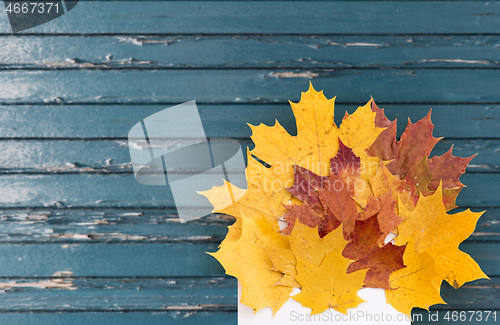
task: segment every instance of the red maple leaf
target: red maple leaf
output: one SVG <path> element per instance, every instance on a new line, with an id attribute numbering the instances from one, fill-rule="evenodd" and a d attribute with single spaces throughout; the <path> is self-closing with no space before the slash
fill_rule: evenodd
<path id="1" fill-rule="evenodd" d="M 395 121 L 385 130 L 381 134 L 367 151 L 369 155 L 377 157 L 384 161 L 393 160 L 386 166 L 393 175 L 399 175 L 402 180 L 405 177 L 412 167 L 419 163 L 423 158 L 427 158 L 435 145 L 441 138 L 436 138 L 432 136 L 434 126 L 431 122 L 431 110 L 422 120 L 414 124 L 408 118 L 408 124 L 399 141 L 396 141 L 396 127 Z"/>
<path id="2" fill-rule="evenodd" d="M 347 273 L 351 273 L 360 270 L 368 268 L 365 279 L 365 287 L 380 288 L 389 290 L 392 289 L 389 284 L 389 275 L 394 271 L 404 268 L 403 256 L 406 246 L 397 246 L 389 243 L 379 248 L 378 240 L 382 235 L 382 231 L 380 230 L 377 215 L 374 215 L 365 220 L 357 220 L 355 223 L 355 230 L 349 235 L 350 241 L 344 249 L 343 254 L 344 257 L 355 260 L 347 269 Z"/>

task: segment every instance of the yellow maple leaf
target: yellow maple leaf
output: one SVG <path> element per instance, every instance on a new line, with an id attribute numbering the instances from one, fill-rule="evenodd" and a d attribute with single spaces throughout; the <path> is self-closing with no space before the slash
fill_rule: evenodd
<path id="1" fill-rule="evenodd" d="M 197 192 L 208 198 L 214 208 L 213 212 L 223 213 L 234 216 L 237 220 L 230 230 L 228 234 L 231 238 L 238 238 L 241 231 L 240 220 L 242 213 L 251 218 L 259 218 L 263 215 L 275 230 L 279 230 L 278 222 L 276 221 L 286 212 L 282 204 L 287 203 L 291 199 L 291 194 L 283 188 L 281 182 L 275 180 L 273 173 L 252 157 L 251 153 L 247 152 L 248 165 L 245 171 L 248 187 L 245 193 L 235 202 L 231 200 L 228 196 L 221 196 L 220 193 L 226 193 L 230 191 L 239 194 L 244 191 L 225 181 L 222 186 L 214 186 L 211 190 Z"/>
<path id="2" fill-rule="evenodd" d="M 290 249 L 275 248 L 273 249 L 265 249 L 268 256 L 273 263 L 273 269 L 284 273 L 284 277 L 277 283 L 294 287 L 301 287 L 294 278 L 297 274 L 296 267 L 298 258 L 311 264 L 317 266 L 321 264 L 325 256 L 331 252 L 338 249 L 342 250 L 346 243 L 345 240 L 340 241 L 336 236 L 336 232 L 330 233 L 322 238 L 319 237 L 317 227 L 313 228 L 305 225 L 299 221 L 297 221 L 291 233 L 291 235 L 287 236 L 290 244 Z"/>
<path id="3" fill-rule="evenodd" d="M 253 218 L 245 218 L 243 214 L 242 223 L 242 230 L 241 237 L 236 241 L 224 241 L 217 252 L 209 254 L 215 257 L 223 266 L 227 274 L 236 277 L 241 282 L 242 290 L 241 302 L 252 308 L 255 312 L 267 306 L 271 306 L 274 315 L 284 303 L 288 300 L 293 288 L 286 286 L 276 284 L 284 274 L 272 270 L 273 266 L 271 261 L 268 257 L 264 248 L 279 248 L 290 249 L 288 238 L 276 232 L 263 217 L 259 219 Z"/>
<path id="4" fill-rule="evenodd" d="M 294 254 L 291 250 L 282 248 L 264 248 L 267 255 L 272 262 L 273 266 L 272 270 L 277 271 L 283 273 L 283 277 L 275 284 L 279 285 L 283 285 L 291 287 L 300 287 L 300 284 L 294 279 L 297 274 L 296 267 L 296 259 Z"/>
<path id="5" fill-rule="evenodd" d="M 344 240 L 340 240 L 336 237 L 337 233 L 341 231 L 340 227 L 326 235 L 325 237 L 321 238 L 319 237 L 317 227 L 313 228 L 305 225 L 298 220 L 296 222 L 291 234 L 288 238 L 289 240 L 291 249 L 296 257 L 313 265 L 318 266 L 320 265 L 326 255 L 333 251 L 338 249 L 342 250 L 347 242 Z"/>
<path id="6" fill-rule="evenodd" d="M 290 102 L 297 123 L 297 136 L 291 136 L 278 122 L 273 126 L 267 126 L 262 124 L 258 126 L 250 126 L 253 132 L 251 137 L 255 145 L 252 153 L 270 165 L 277 178 L 285 182 L 293 178 L 293 166 L 297 165 L 308 169 L 320 175 L 328 175 L 329 167 L 329 161 L 336 153 L 338 149 L 338 129 L 334 122 L 334 98 L 327 100 L 322 91 L 316 92 L 311 83 L 308 92 L 303 92 L 299 103 Z"/>
<path id="7" fill-rule="evenodd" d="M 371 108 L 371 99 L 367 104 L 358 108 L 351 116 L 346 112 L 340 127 L 339 137 L 346 146 L 352 149 L 354 153 L 358 156 L 365 154 L 365 150 L 371 146 L 378 136 L 385 128 L 380 128 L 375 125 L 375 121 L 376 113 Z"/>
<path id="8" fill-rule="evenodd" d="M 320 242 L 314 241 L 305 245 L 301 249 L 308 250 L 308 254 L 300 254 L 315 263 L 320 260 L 319 264 L 315 265 L 297 256 L 297 274 L 296 279 L 300 284 L 302 288 L 301 292 L 291 297 L 299 302 L 304 306 L 312 309 L 311 314 L 317 314 L 321 313 L 329 308 L 332 308 L 343 313 L 347 313 L 347 308 L 354 308 L 364 301 L 357 295 L 357 291 L 363 287 L 367 269 L 347 274 L 347 268 L 353 261 L 342 256 L 342 252 L 347 242 L 344 240 L 341 228 L 340 227 L 325 236 L 324 238 L 330 246 Z M 316 250 L 328 251 L 327 255 L 323 254 L 315 255 Z M 314 235 L 318 237 L 316 229 Z M 309 228 L 304 225 L 302 229 Z"/>
<path id="9" fill-rule="evenodd" d="M 420 307 L 428 310 L 429 306 L 436 304 L 445 304 L 440 295 L 440 281 L 436 282 L 435 278 L 437 271 L 434 260 L 427 252 L 417 253 L 413 244 L 408 244 L 403 257 L 405 268 L 395 271 L 389 276 L 389 284 L 395 290 L 385 290 L 387 302 L 400 312 L 406 315 L 411 315 L 411 311 L 413 307 Z"/>
<path id="10" fill-rule="evenodd" d="M 403 204 L 408 210 L 412 210 L 415 208 L 415 204 L 413 200 L 412 193 L 408 191 L 402 186 L 402 182 L 397 175 L 393 175 L 386 166 L 387 162 L 380 162 L 377 172 L 374 176 L 369 178 L 369 180 L 373 194 L 376 197 L 380 196 L 384 194 L 389 193 L 399 204 Z"/>
<path id="11" fill-rule="evenodd" d="M 223 186 L 214 186 L 211 190 L 205 191 L 199 191 L 196 193 L 206 196 L 214 207 L 212 212 L 216 212 L 221 211 L 230 206 L 234 208 L 237 205 L 233 205 L 246 193 L 246 189 L 241 189 L 223 179 Z M 241 235 L 241 218 L 237 211 L 227 211 L 237 219 L 231 226 L 228 226 L 228 233 L 225 238 L 225 240 L 230 241 L 234 241 L 238 240 Z"/>
<path id="12" fill-rule="evenodd" d="M 475 261 L 467 254 L 459 250 L 460 243 L 470 236 L 475 229 L 476 224 L 482 213 L 474 213 L 469 210 L 454 214 L 447 213 L 442 200 L 442 188 L 441 183 L 435 193 L 426 197 L 420 194 L 416 207 L 411 211 L 406 208 L 404 204 L 399 204 L 399 215 L 405 219 L 398 227 L 397 245 L 403 245 L 407 243 L 413 243 L 417 253 L 427 252 L 436 262 L 436 270 L 438 279 L 445 280 L 456 289 L 467 282 L 482 278 L 488 278 Z"/>
<path id="13" fill-rule="evenodd" d="M 380 161 L 378 171 L 374 176 L 369 178 L 370 183 L 373 194 L 376 197 L 386 193 L 391 193 L 397 200 L 397 193 L 393 189 L 398 187 L 400 183 L 399 177 L 394 175 L 389 171 L 384 163 Z"/>

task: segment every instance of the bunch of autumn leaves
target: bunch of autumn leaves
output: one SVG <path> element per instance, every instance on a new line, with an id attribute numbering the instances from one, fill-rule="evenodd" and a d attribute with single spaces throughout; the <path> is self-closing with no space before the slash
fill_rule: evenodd
<path id="1" fill-rule="evenodd" d="M 242 287 L 242 302 L 256 311 L 269 305 L 275 314 L 289 298 L 293 288 L 300 288 L 301 292 L 291 297 L 317 314 L 331 308 L 344 313 L 363 302 L 356 294 L 362 287 L 385 288 L 387 301 L 400 312 L 410 314 L 413 307 L 427 308 L 434 304 L 445 303 L 439 294 L 443 279 L 457 289 L 465 282 L 487 277 L 471 257 L 457 248 L 472 233 L 481 214 L 468 211 L 452 214 L 446 212 L 456 207 L 455 200 L 463 185 L 458 179 L 472 158 L 454 157 L 450 150 L 443 155 L 429 159 L 430 151 L 440 139 L 433 137 L 430 113 L 415 124 L 409 123 L 398 142 L 396 138 L 396 121 L 389 121 L 372 100 L 351 115 L 346 114 L 339 128 L 333 122 L 334 98 L 329 100 L 320 92 L 314 91 L 312 84 L 299 103 L 291 103 L 297 125 L 297 136 L 291 136 L 278 122 L 273 126 L 252 126 L 255 149 L 248 152 L 247 189 L 242 190 L 227 182 L 203 193 L 214 206 L 214 211 L 233 215 L 236 219 L 217 252 L 212 254 L 223 266 L 228 274 L 238 278 Z"/>

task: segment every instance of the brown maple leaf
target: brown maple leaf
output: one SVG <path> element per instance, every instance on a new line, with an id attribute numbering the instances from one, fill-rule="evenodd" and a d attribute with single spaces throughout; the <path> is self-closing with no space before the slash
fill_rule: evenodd
<path id="1" fill-rule="evenodd" d="M 343 224 L 343 232 L 345 239 L 354 229 L 354 223 L 358 215 L 355 201 L 352 198 L 352 193 L 349 189 L 348 183 L 347 183 L 341 178 L 334 174 L 332 169 L 330 175 L 323 188 L 318 191 L 318 192 L 322 205 L 328 209 L 335 218 Z"/>
<path id="2" fill-rule="evenodd" d="M 353 199 L 356 183 L 360 178 L 360 158 L 354 154 L 353 150 L 346 146 L 339 138 L 339 149 L 335 157 L 330 160 L 330 177 L 322 177 L 302 167 L 294 166 L 294 184 L 287 189 L 291 194 L 303 202 L 303 205 L 284 205 L 287 212 L 284 216 L 288 226 L 280 232 L 283 234 L 290 235 L 297 218 L 304 224 L 310 227 L 317 227 L 321 238 L 343 223 L 344 236 L 347 238 L 354 228 L 354 222 L 358 215 L 355 201 Z"/>
<path id="3" fill-rule="evenodd" d="M 396 141 L 396 128 L 395 120 L 388 129 L 382 133 L 383 137 L 378 138 L 366 152 L 370 155 L 385 161 L 393 160 L 386 166 L 393 175 L 399 175 L 402 180 L 405 177 L 412 167 L 419 163 L 423 158 L 427 158 L 435 145 L 441 138 L 433 138 L 432 133 L 434 126 L 431 122 L 431 110 L 423 119 L 413 124 L 408 118 L 408 124 L 399 141 Z"/>
<path id="4" fill-rule="evenodd" d="M 293 186 L 285 189 L 291 193 L 291 194 L 300 200 L 307 203 L 319 216 L 323 216 L 323 206 L 321 205 L 317 191 L 318 188 L 322 188 L 324 185 L 324 181 L 329 177 L 324 177 L 317 175 L 311 171 L 305 168 L 295 165 L 293 166 L 294 172 L 294 182 Z"/>
<path id="5" fill-rule="evenodd" d="M 356 261 L 349 265 L 347 272 L 349 273 L 368 268 L 365 279 L 365 287 L 380 288 L 390 290 L 389 279 L 390 274 L 394 271 L 404 268 L 403 260 L 403 256 L 406 246 L 397 246 L 390 243 L 380 247 L 378 241 L 383 234 L 379 226 L 377 215 L 374 215 L 365 220 L 355 220 L 355 230 L 349 236 L 350 241 L 346 246 L 343 252 L 343 256 Z"/>
<path id="6" fill-rule="evenodd" d="M 343 180 L 351 196 L 354 196 L 354 192 L 356 183 L 360 178 L 360 157 L 356 156 L 351 148 L 347 147 L 339 138 L 339 148 L 336 156 L 331 159 L 330 163 L 331 169 L 331 173 L 335 174 L 339 178 Z"/>
<path id="7" fill-rule="evenodd" d="M 453 156 L 452 153 L 453 145 L 446 153 L 441 156 L 436 156 L 428 160 L 429 171 L 433 174 L 433 176 L 429 184 L 429 189 L 434 192 L 439 186 L 441 180 L 443 189 L 454 188 L 460 188 L 464 186 L 459 179 L 460 175 L 464 174 L 467 166 L 476 155 L 471 156 L 466 158 Z"/>
<path id="8" fill-rule="evenodd" d="M 295 225 L 297 218 L 302 223 L 312 228 L 318 227 L 318 233 L 320 238 L 322 238 L 332 231 L 336 229 L 341 223 L 330 211 L 327 206 L 325 209 L 321 204 L 323 210 L 322 214 L 322 218 L 318 215 L 306 201 L 301 205 L 296 204 L 292 205 L 284 205 L 287 212 L 283 217 L 287 223 L 287 226 L 279 232 L 285 235 L 290 235 Z"/>
<path id="9" fill-rule="evenodd" d="M 457 197 L 464 185 L 459 180 L 460 175 L 464 174 L 467 166 L 475 156 L 475 155 L 466 158 L 453 156 L 452 153 L 453 145 L 446 153 L 441 156 L 436 156 L 428 160 L 429 171 L 433 174 L 428 186 L 429 190 L 434 193 L 438 187 L 440 182 L 442 182 L 443 194 L 443 202 L 445 205 L 447 211 L 457 207 L 455 203 Z"/>
<path id="10" fill-rule="evenodd" d="M 384 109 L 380 109 L 372 99 L 372 109 L 376 114 L 375 122 L 376 126 L 386 128 L 377 138 L 374 142 L 367 150 L 367 154 L 371 156 L 376 157 L 384 161 L 388 161 L 394 159 L 401 146 L 401 143 L 398 143 L 396 139 L 397 129 L 397 119 L 391 122 L 384 114 Z"/>

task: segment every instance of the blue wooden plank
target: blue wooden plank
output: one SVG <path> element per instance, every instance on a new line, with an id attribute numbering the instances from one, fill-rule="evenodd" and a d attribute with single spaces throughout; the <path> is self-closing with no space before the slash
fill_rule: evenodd
<path id="1" fill-rule="evenodd" d="M 493 241 L 500 242 L 500 209 L 494 208 L 488 208 L 478 221 L 475 231 L 468 240 L 475 241 L 483 241 L 481 240 L 489 241 L 487 240 Z M 479 211 L 482 209 L 473 209 L 473 211 Z M 457 211 L 461 211 L 458 208 Z"/>
<path id="2" fill-rule="evenodd" d="M 9 176 L 0 178 L 3 194 L 0 203 L 3 207 L 23 206 L 68 207 L 77 206 L 96 207 L 100 206 L 114 207 L 123 205 L 130 206 L 172 206 L 173 200 L 168 188 L 161 186 L 150 186 L 142 185 L 136 181 L 133 175 L 52 175 L 48 176 L 40 175 L 27 176 L 21 175 Z"/>
<path id="3" fill-rule="evenodd" d="M 497 68 L 500 63 L 500 53 L 497 49 L 500 39 L 498 35 L 421 36 L 268 36 L 244 35 L 240 36 L 202 35 L 195 36 L 187 35 L 153 36 L 132 35 L 128 36 L 41 36 L 28 37 L 16 35 L 0 37 L 3 50 L 0 54 L 0 69 L 70 69 L 81 68 L 85 69 L 148 68 L 246 68 L 250 67 L 271 68 L 324 68 L 437 67 L 451 68 L 464 67 Z"/>
<path id="4" fill-rule="evenodd" d="M 113 138 L 126 139 L 129 131 L 135 124 L 150 115 L 165 109 L 170 105 L 30 105 L 1 105 L 0 110 L 0 138 L 59 138 L 74 139 L 83 138 L 90 139 Z M 435 126 L 434 135 L 455 138 L 498 138 L 500 106 L 484 104 L 474 105 L 407 105 L 399 105 L 381 104 L 390 120 L 398 119 L 398 130 L 399 136 L 406 126 L 408 118 L 414 122 L 424 117 L 432 107 L 432 119 Z M 267 105 L 240 104 L 236 105 L 198 105 L 198 109 L 207 137 L 249 138 L 252 132 L 246 123 L 273 125 L 276 119 L 292 134 L 296 134 L 295 120 L 289 105 L 290 104 Z M 345 111 L 352 113 L 358 105 L 348 105 L 336 104 L 335 124 L 340 125 Z M 333 88 L 325 88 L 325 92 L 330 96 L 337 94 L 340 102 L 344 94 Z M 296 101 L 299 94 L 287 93 Z"/>
<path id="5" fill-rule="evenodd" d="M 186 223 L 180 223 L 179 218 L 175 209 L 21 209 L 9 210 L 0 210 L 1 221 L 1 228 L 0 242 L 25 243 L 47 243 L 128 242 L 145 243 L 149 242 L 176 243 L 182 242 L 197 243 L 220 243 L 227 234 L 227 227 L 233 223 L 234 218 L 225 215 L 215 214 Z"/>
<path id="6" fill-rule="evenodd" d="M 218 34 L 225 33 L 318 34 L 364 34 L 397 33 L 401 34 L 416 33 L 424 34 L 435 33 L 458 33 L 462 34 L 483 33 L 497 33 L 500 27 L 500 23 L 496 16 L 500 10 L 498 2 L 474 1 L 449 2 L 445 1 L 338 1 L 332 2 L 314 1 L 300 1 L 286 2 L 263 1 L 253 2 L 226 1 L 220 2 L 186 1 L 82 1 L 70 12 L 57 19 L 20 33 L 26 34 L 41 33 L 63 33 L 67 34 L 104 33 L 146 33 L 151 34 L 174 33 Z M 0 11 L 0 33 L 11 34 L 11 29 L 4 11 Z"/>
<path id="7" fill-rule="evenodd" d="M 231 324 L 237 324 L 237 312 L 178 312 L 164 312 L 127 312 L 105 313 L 80 312 L 74 313 L 0 313 L 0 320 L 1 324 L 18 325 L 34 324 L 39 325 L 80 325 L 97 324 L 120 325 L 135 325 L 139 324 L 156 325 L 162 325 L 174 323 L 181 325 L 199 325 L 200 323 L 208 325 Z"/>
<path id="8" fill-rule="evenodd" d="M 126 140 L 29 140 L 0 140 L 0 174 L 27 173 L 34 174 L 57 173 L 132 173 L 131 158 Z M 435 147 L 430 156 L 442 155 L 453 146 L 453 152 L 455 156 L 467 157 L 477 154 L 467 169 L 468 172 L 486 171 L 490 172 L 500 171 L 500 140 L 483 140 L 479 139 L 469 140 L 450 140 L 442 139 Z M 246 152 L 247 148 L 254 148 L 253 142 L 249 139 L 239 139 L 243 152 Z M 178 167 L 166 166 L 168 172 L 182 172 L 183 170 Z M 239 169 L 229 169 L 229 171 L 237 171 L 242 172 L 244 166 Z M 171 140 L 165 143 L 175 143 L 180 140 Z"/>
<path id="9" fill-rule="evenodd" d="M 3 263 L 0 267 L 0 276 L 30 277 L 35 276 L 50 276 L 57 272 L 73 272 L 73 276 L 106 276 L 121 277 L 148 276 L 215 276 L 224 274 L 224 270 L 217 260 L 204 252 L 216 252 L 218 244 L 214 243 L 198 244 L 189 243 L 179 244 L 163 244 L 159 243 L 139 244 L 108 244 L 104 243 L 88 244 L 10 244 L 0 245 Z"/>
<path id="10" fill-rule="evenodd" d="M 441 286 L 441 295 L 448 305 L 441 305 L 439 309 L 463 309 L 468 310 L 481 309 L 485 310 L 492 309 L 498 309 L 499 303 L 495 300 L 499 299 L 500 295 L 499 288 L 500 290 L 500 277 L 491 277 L 491 279 L 481 279 L 466 283 L 457 290 L 450 286 L 447 282 L 443 282 Z M 500 311 L 497 316 L 500 317 Z"/>
<path id="11" fill-rule="evenodd" d="M 0 278 L 0 287 L 5 293 L 0 306 L 0 313 L 16 311 L 61 312 L 75 311 L 98 312 L 115 312 L 124 310 L 139 312 L 151 311 L 190 312 L 232 312 L 236 311 L 237 289 L 237 279 L 230 277 L 176 277 L 122 278 L 118 277 L 108 278 L 85 278 L 60 277 L 56 278 L 32 278 L 28 279 L 10 278 Z"/>
<path id="12" fill-rule="evenodd" d="M 337 100 L 341 103 L 366 103 L 372 95 L 379 103 L 481 103 L 500 102 L 498 73 L 491 69 L 480 69 L 464 70 L 460 69 L 386 70 L 359 69 L 336 70 L 222 70 L 203 69 L 199 70 L 92 70 L 4 71 L 0 76 L 0 84 L 5 85 L 0 91 L 0 103 L 154 103 L 177 103 L 193 100 L 204 103 L 246 103 L 250 102 L 273 103 L 284 103 L 290 100 L 299 102 L 301 92 L 308 89 L 309 78 L 314 78 L 314 84 L 317 89 L 324 89 L 328 98 L 338 94 Z"/>

